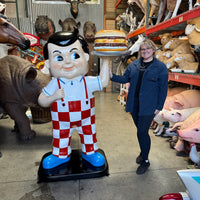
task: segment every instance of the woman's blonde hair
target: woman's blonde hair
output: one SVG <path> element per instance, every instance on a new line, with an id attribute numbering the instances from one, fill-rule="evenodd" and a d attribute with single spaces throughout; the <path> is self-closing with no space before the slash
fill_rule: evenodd
<path id="1" fill-rule="evenodd" d="M 139 53 L 138 57 L 141 57 L 141 52 L 140 54 L 141 48 L 143 45 L 150 47 L 154 50 L 154 52 L 153 56 L 155 56 L 155 51 L 156 53 L 157 48 L 155 44 L 152 40 L 149 39 L 145 39 L 140 45 L 139 52 L 137 53 Z"/>

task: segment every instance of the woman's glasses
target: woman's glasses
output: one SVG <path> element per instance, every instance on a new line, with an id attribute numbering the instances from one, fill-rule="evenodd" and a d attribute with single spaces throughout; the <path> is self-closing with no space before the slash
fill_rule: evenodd
<path id="1" fill-rule="evenodd" d="M 144 48 L 140 49 L 140 51 L 144 51 L 152 49 L 151 47 L 146 47 L 148 48 Z"/>

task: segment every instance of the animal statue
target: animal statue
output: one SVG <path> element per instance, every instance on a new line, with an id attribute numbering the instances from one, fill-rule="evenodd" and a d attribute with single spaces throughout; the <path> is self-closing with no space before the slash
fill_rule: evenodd
<path id="1" fill-rule="evenodd" d="M 165 34 L 160 34 L 159 37 L 160 37 L 160 41 L 162 45 L 163 46 L 169 42 L 173 37 L 172 33 L 163 33 Z M 165 50 L 164 48 L 163 50 Z"/>
<path id="2" fill-rule="evenodd" d="M 161 61 L 161 62 L 166 63 L 169 58 L 168 59 L 168 55 L 170 55 L 170 52 L 168 51 L 163 51 L 159 49 L 155 52 L 155 57 Z"/>
<path id="3" fill-rule="evenodd" d="M 179 136 L 180 131 L 187 129 L 189 129 L 187 128 L 193 126 L 194 123 L 199 120 L 200 114 L 200 109 L 198 109 L 182 122 L 175 123 L 173 127 L 172 126 L 171 131 L 177 131 L 177 132 Z M 178 142 L 175 144 L 174 149 L 179 152 L 181 151 L 185 151 L 184 146 L 185 146 L 184 141 L 187 141 L 181 137 L 179 137 Z"/>
<path id="4" fill-rule="evenodd" d="M 24 140 L 28 140 L 32 138 L 36 133 L 31 129 L 29 120 L 25 113 L 28 107 L 31 106 L 37 105 L 37 100 L 40 93 L 42 89 L 50 80 L 50 76 L 42 73 L 33 64 L 26 60 L 17 56 L 9 55 L 0 59 L 0 108 L 4 110 L 15 122 L 15 127 L 20 139 Z"/>
<path id="5" fill-rule="evenodd" d="M 198 119 L 195 121 L 191 122 L 191 124 L 186 127 L 183 129 L 183 128 L 179 130 L 178 131 L 178 135 L 183 139 L 190 142 L 200 143 L 200 116 L 199 119 Z"/>
<path id="6" fill-rule="evenodd" d="M 190 10 L 193 8 L 192 3 L 193 3 L 192 0 L 183 1 L 181 0 L 150 0 L 149 3 L 149 20 L 148 24 L 150 24 L 151 21 L 151 25 L 153 25 L 152 20 L 151 20 L 154 14 L 157 17 L 156 24 L 159 24 L 164 17 L 164 21 L 176 16 L 181 6 L 181 11 L 182 9 L 184 13 L 187 9 L 184 7 L 187 7 L 188 4 L 188 10 Z M 137 28 L 140 28 L 144 23 L 146 19 L 147 4 L 147 0 L 128 0 L 128 4 L 130 5 L 137 4 L 144 16 Z M 196 6 L 198 6 L 198 4 L 196 1 Z M 185 2 L 187 2 L 187 5 L 185 5 Z M 181 5 L 184 3 L 184 4 L 182 7 Z"/>
<path id="7" fill-rule="evenodd" d="M 94 71 L 94 59 L 95 59 L 91 52 L 93 52 L 94 45 L 93 44 L 95 39 L 96 29 L 95 23 L 91 22 L 92 21 L 88 21 L 84 23 L 83 30 L 83 35 L 85 40 L 87 41 L 89 49 L 89 58 L 88 62 L 89 70 L 87 74 L 88 75 L 93 75 Z"/>
<path id="8" fill-rule="evenodd" d="M 142 14 L 141 10 L 136 3 L 132 4 L 129 4 L 125 12 L 121 14 L 119 14 L 116 18 L 117 29 L 118 29 L 126 33 L 127 34 L 137 29 L 139 22 L 142 20 L 143 16 L 143 12 Z"/>
<path id="9" fill-rule="evenodd" d="M 168 69 L 173 69 L 175 67 L 179 67 L 180 70 L 181 68 L 184 72 L 184 69 L 190 69 L 191 67 L 186 64 L 195 62 L 195 58 L 193 54 L 177 54 L 179 53 L 176 54 L 168 59 L 167 58 L 164 62 L 166 65 Z"/>
<path id="10" fill-rule="evenodd" d="M 143 18 L 143 12 L 142 14 L 141 10 L 136 3 L 132 4 L 129 4 L 128 9 L 127 7 L 126 12 L 127 19 L 126 21 L 130 28 L 129 32 L 131 32 L 137 29 L 137 28 L 139 24 Z"/>
<path id="11" fill-rule="evenodd" d="M 193 61 L 195 60 L 191 61 L 186 59 L 183 59 L 183 57 L 177 57 L 179 58 L 175 58 L 174 60 L 177 65 L 183 72 L 188 73 L 193 73 L 197 72 L 199 64 L 200 63 Z"/>
<path id="12" fill-rule="evenodd" d="M 123 18 L 122 20 L 121 15 L 119 15 L 115 18 L 116 28 L 118 30 L 120 30 L 121 26 L 120 28 L 120 23 L 123 22 Z M 123 31 L 122 29 L 121 31 Z"/>
<path id="13" fill-rule="evenodd" d="M 130 23 L 130 28 L 129 33 L 130 33 L 137 29 L 137 20 L 136 15 L 135 17 L 133 12 L 130 12 L 129 16 L 131 24 Z"/>
<path id="14" fill-rule="evenodd" d="M 136 28 L 137 29 L 138 22 L 139 18 L 139 15 L 137 15 L 137 18 L 135 14 L 138 12 L 135 12 L 134 7 L 135 9 L 135 5 L 133 6 L 134 5 L 129 5 L 127 9 L 126 10 L 126 15 L 128 19 L 129 24 L 128 24 L 130 28 L 129 31 L 129 33 L 133 32 Z"/>
<path id="15" fill-rule="evenodd" d="M 178 10 L 179 9 L 181 4 L 183 0 L 167 0 L 167 6 L 168 12 L 165 18 L 165 20 L 170 19 L 168 18 L 172 18 L 176 16 L 177 16 Z M 188 4 L 189 4 L 188 9 L 189 10 L 191 10 L 193 7 L 192 2 L 193 4 L 192 0 L 187 0 Z"/>
<path id="16" fill-rule="evenodd" d="M 11 23 L 7 17 L 1 14 L 0 15 L 0 43 L 7 44 L 7 43 L 10 44 L 18 46 L 22 49 L 24 50 L 29 48 L 30 46 L 30 40 L 19 30 Z M 7 55 L 7 51 L 3 51 L 5 52 L 3 56 L 1 53 L 0 57 Z M 8 49 L 7 47 L 4 48 Z"/>
<path id="17" fill-rule="evenodd" d="M 97 32 L 95 23 L 91 22 L 92 21 L 88 21 L 84 23 L 83 29 L 83 33 L 85 40 L 89 43 L 93 43 L 94 41 L 96 32 Z"/>
<path id="18" fill-rule="evenodd" d="M 145 37 L 141 34 L 139 35 L 138 36 L 138 37 L 137 41 L 127 50 L 131 51 L 130 55 L 132 55 L 137 52 L 139 51 L 140 44 L 144 41 Z"/>
<path id="19" fill-rule="evenodd" d="M 189 155 L 190 159 L 194 162 L 195 166 L 196 164 L 199 169 L 200 167 L 200 152 L 197 151 L 197 148 L 195 142 L 192 142 L 190 145 L 190 150 Z"/>
<path id="20" fill-rule="evenodd" d="M 4 15 L 5 15 L 6 5 L 0 2 L 0 13 Z"/>
<path id="21" fill-rule="evenodd" d="M 37 16 L 35 23 L 35 31 L 38 37 L 43 40 L 45 41 L 44 44 L 47 41 L 50 35 L 51 35 L 56 31 L 54 23 L 49 17 L 44 15 L 39 15 L 41 16 Z"/>
<path id="22" fill-rule="evenodd" d="M 87 1 L 85 0 L 64 0 L 69 3 L 70 3 L 70 10 L 73 17 L 76 18 L 78 15 L 78 10 L 79 12 L 78 5 L 80 3 L 84 3 Z"/>
<path id="23" fill-rule="evenodd" d="M 193 108 L 189 108 L 180 110 L 174 109 L 169 110 L 165 110 L 165 112 L 162 112 L 162 117 L 163 117 L 165 121 L 169 121 L 170 125 L 172 125 L 172 127 L 175 123 L 182 122 L 185 120 L 197 110 L 200 109 L 200 107 L 195 107 Z M 178 134 L 177 133 L 177 132 L 172 131 L 171 128 L 170 128 L 165 131 L 165 134 L 171 137 Z"/>
<path id="24" fill-rule="evenodd" d="M 167 42 L 163 47 L 164 51 L 165 51 L 169 50 L 169 54 L 165 56 L 167 56 L 169 58 L 177 54 L 192 54 L 192 50 L 191 50 L 189 41 L 187 40 L 185 40 L 177 38 L 173 38 Z"/>
<path id="25" fill-rule="evenodd" d="M 162 116 L 162 112 L 166 110 L 164 109 L 158 113 L 154 118 L 152 122 L 152 127 L 155 127 L 155 129 L 153 133 L 157 134 L 155 135 L 157 136 L 161 135 L 163 133 L 165 125 L 164 124 L 165 120 L 166 121 Z M 186 90 L 182 87 L 176 87 L 172 88 L 168 88 L 167 97 L 168 99 L 171 95 L 172 96 L 181 92 L 182 92 Z"/>
<path id="26" fill-rule="evenodd" d="M 165 63 L 167 62 L 165 61 L 169 58 L 167 56 L 169 52 L 167 48 L 165 50 L 165 45 L 171 40 L 173 39 L 173 35 L 170 33 L 163 33 L 165 34 L 160 34 L 159 36 L 160 38 L 161 48 L 158 49 L 155 53 L 156 58 Z"/>
<path id="27" fill-rule="evenodd" d="M 190 90 L 186 90 L 182 92 L 172 96 L 166 98 L 164 106 L 164 109 L 168 110 L 172 109 L 171 108 L 180 110 L 183 109 L 195 107 L 200 107 L 200 92 L 199 90 L 191 89 Z"/>
<path id="28" fill-rule="evenodd" d="M 165 12 L 166 12 L 167 2 L 167 0 L 160 0 L 159 10 L 158 11 L 156 24 L 159 24 L 161 21 L 163 17 Z"/>
<path id="29" fill-rule="evenodd" d="M 199 37 L 200 33 L 200 17 L 198 17 L 187 21 L 187 25 L 185 29 L 185 34 L 187 35 L 189 43 L 190 43 L 192 50 L 196 56 L 199 63 L 200 63 L 200 41 Z M 198 65 L 197 73 L 199 73 L 200 71 L 200 65 Z M 199 3 L 194 4 L 196 5 Z"/>
<path id="30" fill-rule="evenodd" d="M 125 13 L 121 14 L 116 17 L 116 24 L 119 30 L 125 32 L 125 34 L 128 34 L 130 32 L 130 28 L 131 22 L 130 23 L 129 18 L 127 14 Z"/>
<path id="31" fill-rule="evenodd" d="M 185 40 L 180 38 L 176 38 L 170 33 L 166 33 L 162 35 L 160 35 L 161 41 L 160 39 L 162 46 L 162 50 L 156 52 L 156 58 L 160 60 L 165 63 L 168 69 L 172 71 L 177 70 L 181 71 L 188 70 L 188 73 L 189 71 L 194 69 L 193 64 L 186 65 L 189 63 L 192 63 L 196 61 L 196 59 L 194 53 L 191 48 L 191 46 L 188 40 Z M 179 68 L 179 64 L 176 62 L 177 60 L 180 64 L 180 66 Z"/>
<path id="32" fill-rule="evenodd" d="M 157 123 L 157 128 L 152 132 L 156 134 L 156 136 L 159 136 L 163 133 L 165 125 L 164 124 L 165 120 L 166 121 L 162 116 L 163 111 L 164 113 L 164 109 L 158 113 L 154 118 L 153 121 Z"/>
<path id="33" fill-rule="evenodd" d="M 169 121 L 173 123 L 173 125 L 178 122 L 181 122 L 185 120 L 192 114 L 197 110 L 200 109 L 200 107 L 195 107 L 193 108 L 189 108 L 180 110 L 176 109 L 166 110 L 163 112 L 162 111 L 162 116 L 164 119 Z"/>
<path id="34" fill-rule="evenodd" d="M 194 3 L 194 7 L 196 7 L 200 6 L 200 0 L 196 0 L 195 5 Z"/>
<path id="35" fill-rule="evenodd" d="M 171 87 L 168 88 L 167 97 L 173 96 L 186 90 L 186 88 L 182 87 L 174 87 L 170 88 Z"/>
<path id="36" fill-rule="evenodd" d="M 199 45 L 200 43 L 199 35 L 200 33 L 200 17 L 198 17 L 187 21 L 187 25 L 185 29 L 185 33 L 187 36 L 190 44 L 193 45 Z"/>
<path id="37" fill-rule="evenodd" d="M 146 16 L 147 0 L 128 0 L 128 4 L 131 4 L 135 3 L 139 6 L 141 10 L 144 14 L 144 16 L 137 28 L 139 28 L 144 24 L 146 17 Z M 159 6 L 159 0 L 150 0 L 149 3 L 150 3 L 149 7 L 150 5 L 149 14 L 149 20 L 153 15 L 153 13 L 154 15 L 156 10 Z M 149 22 L 151 21 L 150 19 Z"/>
<path id="38" fill-rule="evenodd" d="M 80 22 L 76 22 L 73 18 L 66 18 L 63 22 L 60 18 L 59 21 L 60 22 L 58 22 L 61 27 L 62 27 L 62 31 L 73 31 L 75 27 L 76 28 L 79 29 L 81 24 Z"/>
<path id="39" fill-rule="evenodd" d="M 189 154 L 190 159 L 199 167 L 200 167 L 200 154 L 197 150 L 197 144 L 200 144 L 200 110 L 197 110 L 193 115 L 191 119 L 189 118 L 188 122 L 187 123 L 187 127 L 185 124 L 181 125 L 181 126 L 180 130 L 177 131 L 180 138 L 183 140 L 190 142 L 190 149 L 191 147 Z"/>

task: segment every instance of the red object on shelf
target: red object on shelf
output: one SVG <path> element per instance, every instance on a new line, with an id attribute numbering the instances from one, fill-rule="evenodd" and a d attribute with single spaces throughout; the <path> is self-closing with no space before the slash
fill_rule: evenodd
<path id="1" fill-rule="evenodd" d="M 164 22 L 162 22 L 159 24 L 152 27 L 146 29 L 145 33 L 147 36 L 152 33 L 165 29 L 169 27 L 171 27 L 187 21 L 188 20 L 192 19 L 193 18 L 199 17 L 200 15 L 200 7 L 195 7 L 197 8 L 193 8 L 193 9 L 183 13 L 179 15 Z"/>
<path id="2" fill-rule="evenodd" d="M 127 38 L 130 38 L 136 36 L 145 32 L 146 26 L 146 25 L 142 27 L 137 29 L 137 30 L 134 31 L 128 34 L 127 33 Z"/>
<path id="3" fill-rule="evenodd" d="M 173 37 L 176 36 L 178 36 L 185 32 L 184 30 L 179 30 L 181 31 L 172 31 L 171 33 Z M 156 40 L 160 40 L 161 38 L 158 36 L 154 36 L 156 37 L 151 38 L 151 40 L 156 41 Z"/>
<path id="4" fill-rule="evenodd" d="M 192 85 L 196 86 L 200 86 L 200 76 L 195 74 L 187 74 L 181 73 L 169 72 L 169 80 L 183 83 Z"/>

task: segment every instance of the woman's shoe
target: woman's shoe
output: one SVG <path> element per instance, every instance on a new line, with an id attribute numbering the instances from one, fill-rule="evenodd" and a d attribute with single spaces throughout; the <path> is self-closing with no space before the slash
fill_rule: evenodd
<path id="1" fill-rule="evenodd" d="M 146 172 L 150 165 L 150 162 L 145 162 L 147 161 L 143 160 L 139 167 L 137 169 L 136 173 L 139 175 L 144 174 Z"/>
<path id="2" fill-rule="evenodd" d="M 136 163 L 139 164 L 141 164 L 143 160 L 141 153 L 136 159 Z"/>

